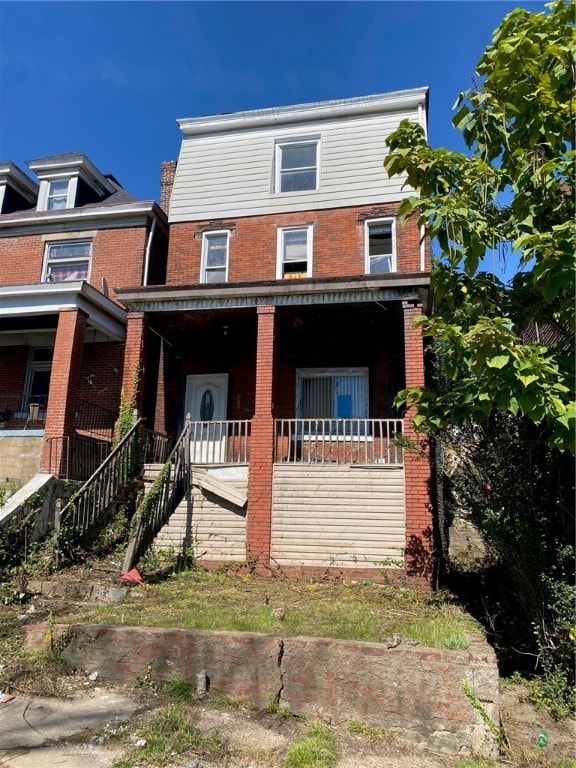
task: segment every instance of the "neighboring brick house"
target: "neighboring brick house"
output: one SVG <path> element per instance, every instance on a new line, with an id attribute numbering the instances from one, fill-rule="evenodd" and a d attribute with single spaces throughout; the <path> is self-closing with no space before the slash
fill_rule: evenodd
<path id="1" fill-rule="evenodd" d="M 194 421 L 190 460 L 194 466 L 194 493 L 182 504 L 160 536 L 166 545 L 192 546 L 201 563 L 237 561 L 290 574 L 344 573 L 351 577 L 379 579 L 383 572 L 408 575 L 413 583 L 430 586 L 432 570 L 432 514 L 430 500 L 430 465 L 426 451 L 403 450 L 397 437 L 414 438 L 411 413 L 402 417 L 392 403 L 399 389 L 424 382 L 423 340 L 412 324 L 428 297 L 430 260 L 415 220 L 399 221 L 398 203 L 408 194 L 400 180 L 388 178 L 383 169 L 386 136 L 405 118 L 426 124 L 427 88 L 381 95 L 179 120 L 183 138 L 179 161 L 163 164 L 162 199 L 169 212 L 170 235 L 166 286 L 124 288 L 117 293 L 129 310 L 124 386 L 130 393 L 132 373 L 138 362 L 145 374 L 137 395 L 151 426 L 176 437 L 188 412 Z M 148 406 L 151 391 L 158 394 L 155 409 Z"/>
<path id="2" fill-rule="evenodd" d="M 64 447 L 82 434 L 85 442 L 75 444 L 74 454 L 110 439 L 112 427 L 118 413 L 123 370 L 127 310 L 117 301 L 116 290 L 118 286 L 165 282 L 167 242 L 166 214 L 152 201 L 141 201 L 126 192 L 112 175 L 101 173 L 84 154 L 73 152 L 27 162 L 39 181 L 35 181 L 12 162 L 0 162 L 0 393 L 0 480 L 10 476 L 26 480 L 39 469 L 65 475 L 70 458 Z"/>

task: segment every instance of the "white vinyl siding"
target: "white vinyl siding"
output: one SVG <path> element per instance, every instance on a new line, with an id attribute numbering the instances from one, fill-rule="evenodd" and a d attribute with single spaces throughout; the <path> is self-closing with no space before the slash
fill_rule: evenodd
<path id="1" fill-rule="evenodd" d="M 395 220 L 391 218 L 371 220 L 365 221 L 365 248 L 366 274 L 379 274 L 396 272 L 396 253 Z"/>
<path id="2" fill-rule="evenodd" d="M 159 534 L 155 542 L 155 548 L 181 550 L 183 542 L 190 537 L 194 554 L 200 565 L 204 561 L 244 561 L 246 557 L 246 508 L 240 508 L 213 494 L 201 490 L 198 486 L 194 485 L 192 489 L 192 502 L 190 507 L 186 499 L 181 502 L 166 525 Z M 247 493 L 247 481 L 238 479 L 225 481 L 240 492 Z"/>
<path id="3" fill-rule="evenodd" d="M 220 231 L 218 232 L 210 232 L 204 233 L 203 237 L 201 279 L 201 283 L 218 283 L 227 281 L 228 267 L 229 235 L 229 231 Z"/>
<path id="4" fill-rule="evenodd" d="M 405 547 L 405 501 L 403 468 L 358 468 L 347 466 L 320 466 L 278 465 L 274 465 L 271 557 L 277 564 L 289 566 L 351 567 L 382 567 L 392 559 L 400 567 Z"/>
<path id="5" fill-rule="evenodd" d="M 319 173 L 317 189 L 277 194 L 272 183 L 275 148 L 286 139 L 286 126 L 263 128 L 219 134 L 185 137 L 182 144 L 171 201 L 170 221 L 175 222 L 312 210 L 370 204 L 385 205 L 402 199 L 411 193 L 409 189 L 402 189 L 404 177 L 388 178 L 383 169 L 383 161 L 387 151 L 385 140 L 404 118 L 418 120 L 417 110 L 358 117 L 345 120 L 334 119 L 290 127 L 290 141 L 308 141 L 312 130 L 321 136 L 317 158 Z"/>
<path id="6" fill-rule="evenodd" d="M 312 253 L 313 227 L 311 226 L 279 228 L 278 233 L 277 279 L 303 277 L 312 275 Z"/>

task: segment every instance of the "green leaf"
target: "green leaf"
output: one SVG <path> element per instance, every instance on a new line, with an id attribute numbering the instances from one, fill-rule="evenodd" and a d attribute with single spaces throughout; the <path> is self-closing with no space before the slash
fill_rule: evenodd
<path id="1" fill-rule="evenodd" d="M 487 365 L 492 368 L 501 369 L 509 363 L 510 357 L 507 355 L 498 355 L 486 360 Z"/>

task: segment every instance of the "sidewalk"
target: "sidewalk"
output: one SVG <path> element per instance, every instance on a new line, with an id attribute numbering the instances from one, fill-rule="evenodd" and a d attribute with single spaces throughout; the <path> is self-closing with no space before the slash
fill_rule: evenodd
<path id="1" fill-rule="evenodd" d="M 93 730 L 106 723 L 119 724 L 128 721 L 139 706 L 137 702 L 111 691 L 97 688 L 81 692 L 71 699 L 18 696 L 11 700 L 0 704 L 0 764 L 15 768 L 38 768 L 42 766 L 57 765 L 61 768 L 106 768 L 121 752 L 91 739 Z M 86 743 L 82 738 L 83 732 L 88 732 Z"/>

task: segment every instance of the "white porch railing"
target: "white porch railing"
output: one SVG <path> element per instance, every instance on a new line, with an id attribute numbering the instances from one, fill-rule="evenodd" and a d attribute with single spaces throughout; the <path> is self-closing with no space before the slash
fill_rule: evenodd
<path id="1" fill-rule="evenodd" d="M 275 463 L 330 463 L 354 465 L 401 465 L 403 461 L 403 449 L 395 440 L 402 435 L 402 420 L 386 419 L 276 419 L 275 424 Z"/>
<path id="2" fill-rule="evenodd" d="M 225 465 L 247 464 L 249 460 L 250 420 L 216 420 L 214 421 L 191 421 L 190 442 L 190 459 L 192 464 Z"/>

